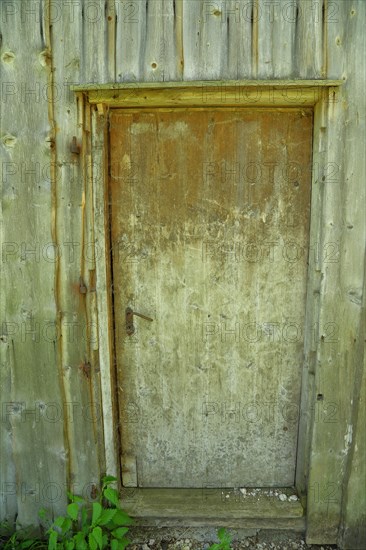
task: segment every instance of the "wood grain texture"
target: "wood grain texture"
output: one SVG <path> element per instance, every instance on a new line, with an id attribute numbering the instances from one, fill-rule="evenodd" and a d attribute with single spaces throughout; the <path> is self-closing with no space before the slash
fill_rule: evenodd
<path id="1" fill-rule="evenodd" d="M 286 521 L 299 520 L 303 515 L 303 509 L 298 501 L 281 501 L 273 495 L 259 493 L 255 495 L 248 494 L 244 497 L 238 489 L 228 488 L 210 488 L 205 486 L 198 489 L 181 489 L 174 492 L 164 488 L 152 489 L 123 489 L 128 501 L 126 512 L 137 518 L 138 525 L 145 525 L 149 522 L 160 519 L 161 523 L 171 520 L 181 520 L 182 524 L 197 521 L 206 515 L 208 523 L 212 525 L 214 521 L 222 524 L 222 510 L 224 505 L 226 512 L 225 525 L 231 522 L 236 523 L 236 527 L 242 527 L 244 520 L 247 529 L 247 521 L 253 521 L 253 517 L 265 521 L 277 520 L 282 526 Z M 293 494 L 293 490 L 286 488 L 281 488 L 278 490 L 287 495 Z M 271 526 L 276 529 L 274 521 Z M 223 494 L 226 502 L 223 505 Z"/>
<path id="2" fill-rule="evenodd" d="M 5 163 L 11 163 L 11 146 L 7 151 L 7 145 L 15 144 L 15 136 L 12 137 L 6 127 L 11 121 L 4 118 L 4 104 L 1 102 L 1 136 L 0 159 L 2 170 L 2 176 L 0 182 L 1 195 L 0 206 L 0 238 L 2 271 L 0 301 L 0 395 L 2 410 L 0 429 L 0 482 L 2 487 L 3 495 L 0 501 L 0 518 L 13 521 L 16 516 L 17 508 L 16 473 L 12 450 L 12 426 L 6 411 L 6 400 L 10 394 L 12 382 L 12 366 L 10 361 L 11 339 L 9 343 L 6 321 L 9 317 L 6 294 L 11 283 L 9 278 L 10 272 L 14 270 L 13 266 L 9 269 L 7 265 L 8 260 L 6 253 L 9 228 L 5 225 L 9 223 L 6 213 L 4 218 L 3 209 L 6 204 L 4 200 L 6 196 L 6 189 L 9 184 L 4 176 Z M 4 67 L 4 52 L 11 52 L 12 45 L 10 39 L 8 44 L 8 36 L 4 32 L 1 63 L 2 74 L 6 74 L 6 80 L 12 81 L 14 77 L 14 69 L 11 64 Z"/>
<path id="3" fill-rule="evenodd" d="M 344 482 L 352 455 L 355 421 L 354 403 L 359 401 L 358 394 L 354 397 L 354 385 L 357 378 L 361 384 L 359 340 L 361 318 L 362 288 L 364 276 L 365 209 L 364 166 L 359 160 L 365 136 L 364 125 L 359 123 L 364 107 L 360 82 L 365 82 L 365 66 L 364 57 L 347 51 L 343 45 L 358 33 L 365 20 L 364 3 L 343 2 L 338 4 L 337 21 L 328 27 L 327 62 L 329 72 L 348 79 L 337 97 L 331 97 L 325 123 L 324 162 L 323 207 L 322 242 L 333 254 L 324 258 L 321 267 L 322 280 L 320 290 L 319 343 L 315 376 L 314 404 L 317 395 L 328 396 L 329 402 L 324 401 L 324 412 L 334 409 L 333 422 L 319 421 L 314 423 L 310 465 L 310 483 L 308 499 L 308 511 L 309 517 L 308 540 L 336 542 L 339 535 L 339 519 L 344 500 Z M 355 532 L 363 520 L 362 507 L 364 500 L 361 496 L 355 507 Z M 352 148 L 344 145 L 354 141 Z M 335 332 L 328 332 L 332 326 Z"/>
<path id="4" fill-rule="evenodd" d="M 17 525 L 37 524 L 39 507 L 46 506 L 54 513 L 59 513 L 67 500 L 64 485 L 66 470 L 66 458 L 61 415 L 62 411 L 58 397 L 60 390 L 57 368 L 58 351 L 57 344 L 55 290 L 55 264 L 52 232 L 52 130 L 48 121 L 49 59 L 44 31 L 43 4 L 37 1 L 33 3 L 31 12 L 27 10 L 27 4 L 16 2 L 7 3 L 8 17 L 2 19 L 1 69 L 3 82 L 7 82 L 8 92 L 1 100 L 3 240 L 6 254 L 2 259 L 2 330 L 6 367 L 2 374 L 1 399 L 5 411 L 2 447 L 3 458 L 11 461 L 2 465 L 9 478 L 1 479 L 2 483 L 9 481 L 9 497 L 5 499 L 6 511 L 10 520 L 14 520 L 14 495 L 16 494 Z M 27 42 L 13 28 L 20 28 L 25 23 L 28 27 Z"/>
<path id="5" fill-rule="evenodd" d="M 304 359 L 310 375 L 303 381 L 305 410 L 300 435 L 298 487 L 305 491 L 310 467 L 308 539 L 322 543 L 336 541 L 340 516 L 343 520 L 340 542 L 346 547 L 363 548 L 363 432 L 362 409 L 365 382 L 360 373 L 361 303 L 365 239 L 364 220 L 365 209 L 363 160 L 364 127 L 365 45 L 364 41 L 365 7 L 363 0 L 299 0 L 268 3 L 263 0 L 179 0 L 166 2 L 141 0 L 82 0 L 72 3 L 50 0 L 26 2 L 8 0 L 0 3 L 1 49 L 1 140 L 2 168 L 9 171 L 2 179 L 3 243 L 15 242 L 15 248 L 6 248 L 7 260 L 1 267 L 7 298 L 1 297 L 1 317 L 11 324 L 1 343 L 3 401 L 24 402 L 27 410 L 34 400 L 61 403 L 68 399 L 85 404 L 100 402 L 98 373 L 88 381 L 80 375 L 77 366 L 89 358 L 96 369 L 106 366 L 107 344 L 98 355 L 105 311 L 101 306 L 98 319 L 99 343 L 81 333 L 77 342 L 62 334 L 51 351 L 51 341 L 35 342 L 29 332 L 22 340 L 21 327 L 56 320 L 59 327 L 76 323 L 83 331 L 86 323 L 96 318 L 94 297 L 80 298 L 78 288 L 81 273 L 88 289 L 93 282 L 95 262 L 83 259 L 80 246 L 93 234 L 90 206 L 96 200 L 83 184 L 82 169 L 87 169 L 87 151 L 82 149 L 80 159 L 70 154 L 70 141 L 75 135 L 80 146 L 91 130 L 90 120 L 69 90 L 69 84 L 149 81 L 260 78 L 319 78 L 346 79 L 338 101 L 319 114 L 313 149 L 323 172 L 314 170 L 312 208 L 320 217 L 312 219 L 311 235 L 317 235 L 321 254 L 311 253 L 307 315 L 318 336 L 308 333 Z M 36 426 L 33 432 L 27 428 L 34 418 L 15 407 L 1 426 L 3 442 L 1 446 L 2 480 L 21 483 L 26 475 L 30 485 L 37 487 L 36 461 L 42 461 L 45 481 L 83 484 L 88 477 L 96 480 L 104 464 L 100 454 L 101 422 L 86 423 L 82 415 L 76 415 L 71 431 L 65 422 Z M 19 523 L 37 520 L 37 493 L 22 495 L 20 484 L 11 486 L 18 492 L 1 503 L 0 513 L 13 517 L 19 504 Z M 22 241 L 43 243 L 57 242 L 63 255 L 54 261 L 35 261 L 37 255 L 20 251 Z M 42 175 L 22 174 L 22 163 L 39 163 Z M 327 343 L 331 322 L 336 322 L 340 341 Z M 57 161 L 57 172 L 51 176 L 41 170 L 53 160 Z M 328 181 L 335 165 L 341 166 L 336 181 Z M 328 422 L 332 404 L 336 405 L 336 422 Z M 63 506 L 64 498 L 52 504 L 56 513 Z M 23 450 L 27 449 L 36 459 L 30 462 Z M 101 381 L 106 396 L 108 379 Z M 72 246 L 75 242 L 73 261 L 69 259 Z M 328 262 L 334 252 L 338 262 Z M 78 449 L 82 460 L 76 464 Z M 312 415 L 315 429 L 309 426 Z"/>
<path id="6" fill-rule="evenodd" d="M 146 21 L 146 45 L 144 59 L 144 81 L 173 81 L 181 79 L 182 73 L 182 64 L 178 58 L 176 38 L 177 26 L 182 24 L 182 19 L 177 18 L 175 0 L 156 0 L 153 2 L 149 2 L 147 6 Z"/>
<path id="7" fill-rule="evenodd" d="M 257 78 L 287 78 L 295 74 L 295 61 L 294 57 L 295 43 L 295 33 L 297 20 L 296 15 L 296 2 L 287 3 L 275 2 L 272 5 L 264 0 L 259 0 L 256 16 L 257 20 L 258 46 L 258 59 Z"/>
<path id="8" fill-rule="evenodd" d="M 17 510 L 17 496 L 16 469 L 13 454 L 13 450 L 12 439 L 13 435 L 12 424 L 10 420 L 12 409 L 12 404 L 7 405 L 7 400 L 10 395 L 12 384 L 12 369 L 10 352 L 11 344 L 8 339 L 6 327 L 2 324 L 8 319 L 7 309 L 7 301 L 3 293 L 5 292 L 7 280 L 2 279 L 2 293 L 0 299 L 0 316 L 1 324 L 0 349 L 0 381 L 2 412 L 0 428 L 0 481 L 3 495 L 0 501 L 0 519 L 12 522 L 16 516 Z M 2 225 L 3 221 L 1 218 L 1 240 L 2 252 L 7 237 Z"/>
<path id="9" fill-rule="evenodd" d="M 199 87 L 211 87 L 213 92 L 217 92 L 221 88 L 232 88 L 239 87 L 257 89 L 264 89 L 273 88 L 274 90 L 284 88 L 292 89 L 297 88 L 311 88 L 320 89 L 324 87 L 335 86 L 339 86 L 344 84 L 344 79 L 338 79 L 270 79 L 262 80 L 253 79 L 221 80 L 202 80 L 170 82 L 141 82 L 138 85 L 141 90 L 176 90 L 189 88 L 193 90 Z M 99 95 L 99 103 L 103 103 L 104 99 L 103 92 L 130 90 L 130 93 L 136 89 L 136 83 L 108 83 L 99 85 L 87 84 L 71 85 L 70 90 L 77 92 L 84 92 L 88 94 L 95 91 L 95 96 L 92 102 L 96 103 Z"/>
<path id="10" fill-rule="evenodd" d="M 118 425 L 117 415 L 115 368 L 113 343 L 114 339 L 112 317 L 112 299 L 109 232 L 109 199 L 105 186 L 108 170 L 108 155 L 104 145 L 105 141 L 108 137 L 107 113 L 99 114 L 95 109 L 92 113 L 93 163 L 93 190 L 94 228 L 95 248 L 100 256 L 104 261 L 96 262 L 96 286 L 99 362 L 101 382 L 101 397 L 103 409 L 103 431 L 105 450 L 105 471 L 110 475 L 119 476 L 118 454 L 119 442 L 115 435 L 114 427 Z"/>
<path id="11" fill-rule="evenodd" d="M 117 112 L 111 116 L 111 212 L 117 360 L 121 413 L 124 484 L 146 487 L 198 487 L 219 480 L 219 486 L 291 486 L 294 482 L 299 397 L 302 363 L 304 304 L 306 280 L 306 256 L 298 252 L 307 248 L 310 193 L 310 171 L 312 128 L 312 110 L 221 110 L 210 107 L 205 110 Z M 127 306 L 154 318 L 151 324 L 136 318 L 136 337 L 125 335 L 125 310 Z M 272 257 L 266 247 L 271 239 L 278 246 Z M 287 248 L 289 242 L 296 243 L 296 260 Z M 299 168 L 294 174 L 290 168 L 295 162 Z M 137 461 L 137 470 L 134 481 L 131 475 Z M 252 421 L 253 407 L 259 416 Z"/>
<path id="12" fill-rule="evenodd" d="M 308 273 L 306 313 L 305 324 L 307 328 L 304 341 L 304 365 L 302 383 L 301 408 L 296 479 L 296 486 L 302 499 L 307 496 L 307 479 L 309 467 L 311 431 L 315 415 L 314 404 L 314 376 L 316 361 L 317 340 L 314 336 L 314 327 L 318 326 L 319 318 L 319 303 L 321 276 L 319 263 L 320 259 L 318 250 L 321 245 L 320 241 L 322 218 L 317 213 L 322 211 L 322 190 L 318 170 L 314 170 L 312 176 L 311 211 L 310 236 L 310 242 L 315 243 L 315 248 L 311 247 L 308 259 Z M 313 166 L 319 166 L 323 163 L 324 151 L 324 137 L 326 102 L 322 101 L 315 106 L 314 113 Z"/>
<path id="13" fill-rule="evenodd" d="M 148 6 L 147 0 L 140 0 L 133 2 L 122 0 L 115 0 L 114 8 L 117 14 L 116 25 L 116 38 L 115 49 L 116 71 L 116 82 L 138 82 L 144 79 L 144 59 L 146 47 L 147 5 Z"/>
<path id="14" fill-rule="evenodd" d="M 356 365 L 354 379 L 354 385 L 352 419 L 352 446 L 350 450 L 346 473 L 343 485 L 342 519 L 338 542 L 340 548 L 353 548 L 361 550 L 365 546 L 366 536 L 366 497 L 364 488 L 366 477 L 366 465 L 365 461 L 366 451 L 364 432 L 366 421 L 366 358 L 364 338 L 366 331 L 366 287 L 364 282 L 363 302 L 359 327 L 359 333 L 355 347 L 355 355 Z"/>
<path id="15" fill-rule="evenodd" d="M 109 107 L 143 107 L 202 107 L 206 105 L 219 106 L 234 108 L 239 106 L 250 107 L 279 107 L 312 106 L 322 99 L 322 88 L 343 83 L 343 81 L 319 81 L 315 83 L 311 81 L 294 81 L 290 83 L 286 81 L 267 81 L 262 86 L 261 81 L 203 81 L 171 83 L 167 85 L 160 85 L 156 83 L 127 84 L 123 86 L 105 87 L 74 87 L 76 91 L 83 90 L 89 102 L 97 105 L 101 103 Z"/>
<path id="16" fill-rule="evenodd" d="M 227 61 L 226 78 L 231 79 L 242 79 L 251 77 L 252 43 L 252 25 L 250 16 L 251 8 L 251 1 L 243 3 L 242 1 L 228 0 L 225 4 L 225 13 L 222 14 L 222 18 L 226 18 L 227 32 Z"/>
<path id="17" fill-rule="evenodd" d="M 110 2 L 106 7 L 106 0 L 84 0 L 82 4 L 83 6 L 83 14 L 80 40 L 81 52 L 80 74 L 79 78 L 86 82 L 104 83 L 114 79 L 114 68 L 113 49 L 111 52 L 110 37 L 114 39 L 113 31 L 114 15 Z M 80 14 L 75 13 L 75 19 L 79 19 Z M 64 13 L 68 7 L 67 5 L 63 9 Z M 112 58 L 109 64 L 109 58 Z M 110 21 L 108 17 L 112 18 Z"/>
<path id="18" fill-rule="evenodd" d="M 323 26 L 327 26 L 327 21 L 323 21 L 324 14 L 323 9 L 323 2 L 326 0 L 297 0 L 297 15 L 295 19 L 294 8 L 293 10 L 294 3 L 291 3 L 285 15 L 290 25 L 295 20 L 297 30 L 296 35 L 294 55 L 295 63 L 295 76 L 302 78 L 320 78 L 324 75 L 323 52 Z"/>
<path id="19" fill-rule="evenodd" d="M 86 294 L 90 288 L 90 270 L 94 270 L 93 241 L 87 222 L 86 210 L 90 211 L 90 201 L 88 190 L 90 164 L 85 136 L 91 128 L 82 101 L 78 102 L 65 85 L 86 78 L 93 81 L 97 78 L 101 58 L 96 66 L 93 61 L 96 52 L 93 48 L 86 51 L 83 41 L 84 35 L 90 32 L 98 43 L 103 41 L 95 36 L 99 32 L 105 37 L 105 27 L 93 19 L 97 14 L 79 1 L 72 12 L 65 4 L 62 8 L 62 17 L 56 18 L 52 25 L 52 54 L 55 89 L 65 88 L 66 92 L 54 104 L 53 116 L 56 129 L 56 145 L 57 163 L 54 212 L 55 222 L 55 237 L 65 253 L 60 256 L 57 268 L 57 305 L 60 325 L 63 335 L 59 347 L 63 389 L 63 400 L 74 407 L 72 421 L 63 424 L 68 447 L 68 467 L 67 484 L 77 492 L 89 496 L 92 484 L 98 484 L 100 475 L 96 429 L 100 416 L 96 413 L 93 391 L 95 367 L 90 350 L 92 344 L 90 330 L 92 321 L 88 316 L 87 303 L 89 299 Z M 74 135 L 80 150 L 74 153 L 70 149 Z M 92 68 L 90 78 L 85 72 Z"/>
<path id="20" fill-rule="evenodd" d="M 206 79 L 212 79 L 229 78 L 227 60 L 228 43 L 227 41 L 228 31 L 227 29 L 228 21 L 223 12 L 222 2 L 193 2 L 190 0 L 183 0 L 183 41 L 184 63 L 184 80 L 197 80 Z"/>
<path id="21" fill-rule="evenodd" d="M 366 543 L 366 461 L 365 429 L 366 421 L 366 352 L 365 345 L 366 323 L 365 315 L 366 309 L 366 216 L 365 212 L 366 196 L 365 186 L 366 174 L 365 163 L 361 161 L 364 154 L 364 145 L 366 141 L 364 91 L 366 79 L 366 64 L 365 57 L 362 53 L 366 48 L 366 39 L 363 31 L 366 19 L 366 4 L 360 1 L 348 3 L 346 37 L 339 36 L 333 37 L 333 50 L 340 48 L 345 49 L 345 65 L 347 81 L 346 89 L 348 110 L 347 111 L 344 141 L 350 144 L 344 159 L 347 194 L 344 204 L 343 213 L 346 229 L 343 233 L 343 245 L 346 252 L 346 260 L 343 264 L 343 277 L 344 298 L 348 306 L 348 319 L 344 319 L 345 326 L 352 327 L 353 344 L 350 359 L 352 363 L 350 377 L 350 389 L 353 384 L 352 407 L 350 422 L 352 429 L 352 439 L 349 443 L 348 461 L 344 481 L 342 509 L 343 517 L 341 536 L 339 542 L 344 548 L 349 547 L 362 550 Z M 353 51 L 345 46 L 352 39 L 347 37 L 360 36 L 359 47 Z"/>

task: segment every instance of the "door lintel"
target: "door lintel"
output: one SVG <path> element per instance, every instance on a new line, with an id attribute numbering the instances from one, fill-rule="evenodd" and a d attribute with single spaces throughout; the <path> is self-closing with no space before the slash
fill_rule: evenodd
<path id="1" fill-rule="evenodd" d="M 344 80 L 298 80 L 260 80 L 164 82 L 147 82 L 98 84 L 86 84 L 71 86 L 71 90 L 84 96 L 90 104 L 112 107 L 205 107 L 209 106 L 244 107 L 275 107 L 279 106 L 288 107 L 313 106 L 321 100 L 329 97 L 328 101 L 335 101 L 334 94 L 339 86 L 343 84 Z"/>

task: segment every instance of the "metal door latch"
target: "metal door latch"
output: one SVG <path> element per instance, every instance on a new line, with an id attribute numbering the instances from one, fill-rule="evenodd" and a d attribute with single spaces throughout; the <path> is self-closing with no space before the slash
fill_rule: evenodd
<path id="1" fill-rule="evenodd" d="M 153 321 L 153 319 L 149 317 L 142 314 L 136 312 L 131 309 L 133 308 L 127 307 L 126 310 L 126 331 L 128 335 L 130 335 L 134 334 L 135 330 L 135 328 L 133 322 L 133 317 L 134 315 L 139 317 L 148 321 Z"/>

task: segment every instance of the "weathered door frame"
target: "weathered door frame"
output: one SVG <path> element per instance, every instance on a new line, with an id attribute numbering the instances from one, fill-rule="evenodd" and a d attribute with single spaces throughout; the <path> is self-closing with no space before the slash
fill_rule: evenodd
<path id="1" fill-rule="evenodd" d="M 316 366 L 321 353 L 320 349 L 322 329 L 319 325 L 319 315 L 321 304 L 321 266 L 323 262 L 324 232 L 323 183 L 329 178 L 332 167 L 324 144 L 328 123 L 331 118 L 335 103 L 341 100 L 340 85 L 344 82 L 339 80 L 299 80 L 287 81 L 275 80 L 271 81 L 218 81 L 88 85 L 73 86 L 72 90 L 76 92 L 80 109 L 80 119 L 83 126 L 83 149 L 84 185 L 89 198 L 88 203 L 89 234 L 95 248 L 96 288 L 96 302 L 91 317 L 97 319 L 98 349 L 102 403 L 103 433 L 105 453 L 105 467 L 107 473 L 119 477 L 118 420 L 117 400 L 115 391 L 116 383 L 113 344 L 113 330 L 108 220 L 108 130 L 109 110 L 114 108 L 163 107 L 208 107 L 212 106 L 229 107 L 293 107 L 312 106 L 314 110 L 310 236 L 305 325 L 304 360 L 296 472 L 296 487 L 305 505 L 314 475 L 312 471 L 312 455 L 324 452 L 323 448 L 315 446 L 319 440 L 319 430 L 327 431 L 326 423 L 317 427 L 318 437 L 313 440 L 313 427 L 319 413 L 315 405 L 323 400 L 323 394 L 316 395 Z M 312 498 L 307 505 L 307 519 L 315 517 L 319 502 Z M 308 531 L 312 528 L 308 521 Z"/>

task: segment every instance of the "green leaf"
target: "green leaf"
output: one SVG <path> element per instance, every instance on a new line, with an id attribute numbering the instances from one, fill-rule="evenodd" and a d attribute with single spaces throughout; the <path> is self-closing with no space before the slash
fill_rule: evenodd
<path id="1" fill-rule="evenodd" d="M 123 550 L 129 545 L 131 541 L 129 539 L 125 538 L 121 541 L 119 541 L 118 548 L 118 550 Z"/>
<path id="2" fill-rule="evenodd" d="M 118 539 L 122 539 L 123 536 L 128 532 L 128 528 L 124 527 L 120 527 L 112 531 L 113 536 Z"/>
<path id="3" fill-rule="evenodd" d="M 74 503 L 84 503 L 85 501 L 85 499 L 79 496 L 75 495 L 72 493 L 68 491 L 67 494 L 69 500 Z"/>
<path id="4" fill-rule="evenodd" d="M 225 528 L 221 528 L 219 529 L 217 534 L 219 539 L 222 540 L 226 537 L 227 533 Z"/>
<path id="5" fill-rule="evenodd" d="M 98 546 L 96 541 L 92 534 L 93 533 L 90 533 L 88 539 L 89 546 L 90 550 L 97 550 Z"/>
<path id="6" fill-rule="evenodd" d="M 103 542 L 102 529 L 98 526 L 97 526 L 93 529 L 92 534 L 98 545 L 100 549 L 101 550 L 102 550 L 103 546 Z"/>
<path id="7" fill-rule="evenodd" d="M 72 522 L 70 518 L 69 517 L 65 517 L 67 518 L 64 518 L 64 522 L 62 526 L 62 532 L 64 536 L 68 531 L 70 531 L 72 527 Z"/>
<path id="8" fill-rule="evenodd" d="M 102 478 L 102 483 L 105 484 L 109 484 L 113 482 L 117 481 L 117 478 L 113 476 L 106 476 Z"/>
<path id="9" fill-rule="evenodd" d="M 221 542 L 221 544 L 220 546 L 226 549 L 230 549 L 230 545 L 232 538 L 231 536 L 225 528 L 222 528 L 218 530 L 218 537 Z"/>
<path id="10" fill-rule="evenodd" d="M 86 542 L 84 533 L 80 532 L 74 536 L 75 546 L 76 550 L 88 550 L 88 547 Z"/>
<path id="11" fill-rule="evenodd" d="M 111 522 L 115 515 L 116 515 L 117 511 L 116 509 L 104 509 L 98 521 L 98 525 L 107 526 L 108 523 Z"/>
<path id="12" fill-rule="evenodd" d="M 116 490 L 109 487 L 107 487 L 104 491 L 104 497 L 109 501 L 116 506 L 120 505 L 119 504 L 119 498 L 118 493 Z"/>
<path id="13" fill-rule="evenodd" d="M 130 517 L 129 517 L 127 513 L 122 510 L 117 510 L 117 511 L 113 519 L 113 522 L 117 525 L 132 525 L 134 520 Z"/>
<path id="14" fill-rule="evenodd" d="M 67 512 L 70 518 L 75 521 L 78 517 L 79 507 L 77 503 L 72 503 L 67 506 Z"/>
<path id="15" fill-rule="evenodd" d="M 21 543 L 21 549 L 25 549 L 28 548 L 36 542 L 33 540 L 26 540 Z"/>
<path id="16" fill-rule="evenodd" d="M 57 539 L 58 535 L 56 531 L 51 530 L 48 543 L 48 550 L 57 550 Z"/>
<path id="17" fill-rule="evenodd" d="M 102 509 L 103 511 L 101 504 L 97 502 L 94 502 L 92 508 L 93 509 L 92 516 L 92 524 L 95 525 L 100 517 L 102 513 Z"/>
<path id="18" fill-rule="evenodd" d="M 83 529 L 87 524 L 88 520 L 88 516 L 87 511 L 85 507 L 84 506 L 81 510 L 81 524 Z"/>
<path id="19" fill-rule="evenodd" d="M 62 528 L 65 518 L 62 516 L 60 516 L 56 518 L 54 522 L 54 525 L 60 528 Z"/>
<path id="20" fill-rule="evenodd" d="M 119 541 L 116 539 L 112 539 L 111 542 L 111 550 L 118 550 Z"/>
<path id="21" fill-rule="evenodd" d="M 69 541 L 65 541 L 64 543 L 65 547 L 65 550 L 74 550 L 75 546 L 75 544 L 73 540 Z"/>

